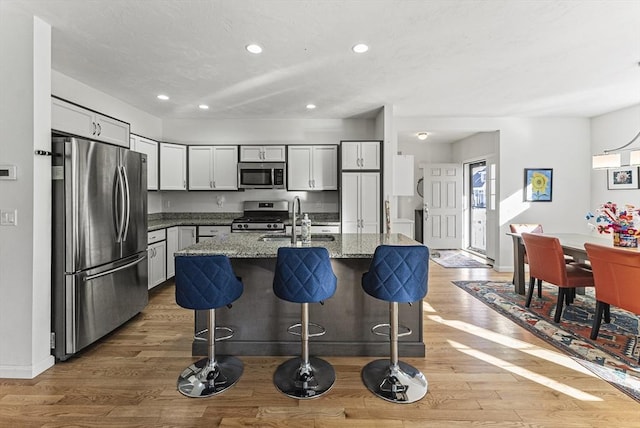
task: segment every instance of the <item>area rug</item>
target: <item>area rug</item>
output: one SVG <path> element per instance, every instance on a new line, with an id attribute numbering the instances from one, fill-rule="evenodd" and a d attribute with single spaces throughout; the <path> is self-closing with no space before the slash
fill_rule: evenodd
<path id="1" fill-rule="evenodd" d="M 626 311 L 611 307 L 611 323 L 602 322 L 597 341 L 589 338 L 594 315 L 595 303 L 592 289 L 587 289 L 584 295 L 577 295 L 573 304 L 564 307 L 561 323 L 557 324 L 553 322 L 558 288 L 551 285 L 543 285 L 543 296 L 541 300 L 535 292 L 530 308 L 525 307 L 525 296 L 516 294 L 512 283 L 481 281 L 452 281 L 455 285 L 466 291 L 490 307 L 569 355 L 592 372 L 640 402 L 640 367 L 638 360 L 640 349 L 638 331 L 638 317 Z"/>
<path id="2" fill-rule="evenodd" d="M 431 260 L 446 268 L 489 268 L 490 266 L 482 262 L 478 261 L 458 250 L 432 250 L 431 256 Z"/>

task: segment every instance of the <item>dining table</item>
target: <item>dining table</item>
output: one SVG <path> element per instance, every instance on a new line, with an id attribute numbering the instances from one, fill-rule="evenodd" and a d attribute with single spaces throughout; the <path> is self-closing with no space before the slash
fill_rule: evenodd
<path id="1" fill-rule="evenodd" d="M 613 247 L 613 237 L 609 234 L 601 234 L 595 235 L 591 234 L 571 233 L 552 233 L 545 232 L 544 235 L 558 238 L 562 247 L 564 254 L 573 257 L 576 262 L 584 262 L 588 261 L 588 256 L 584 244 L 591 243 Z M 514 290 L 517 294 L 525 295 L 525 265 L 524 261 L 525 249 L 523 241 L 520 233 L 507 232 L 507 235 L 511 236 L 513 241 L 514 265 L 514 274 L 513 278 Z"/>

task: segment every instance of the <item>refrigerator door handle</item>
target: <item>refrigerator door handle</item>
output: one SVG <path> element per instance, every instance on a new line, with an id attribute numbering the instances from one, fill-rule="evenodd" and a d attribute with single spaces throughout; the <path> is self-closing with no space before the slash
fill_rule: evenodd
<path id="1" fill-rule="evenodd" d="M 117 174 L 117 178 L 118 190 L 116 195 L 116 199 L 119 200 L 118 208 L 117 223 L 117 235 L 116 242 L 122 242 L 125 222 L 125 203 L 126 195 L 125 197 L 124 179 L 122 173 L 121 167 L 116 167 Z"/>
<path id="2" fill-rule="evenodd" d="M 127 238 L 130 222 L 130 206 L 131 202 L 130 197 L 130 188 L 128 179 L 127 172 L 124 166 L 121 166 L 122 175 L 123 179 L 124 197 L 125 201 L 124 212 L 125 213 L 124 217 L 122 234 L 121 238 L 123 242 Z"/>
<path id="3" fill-rule="evenodd" d="M 90 281 L 99 278 L 103 276 L 110 275 L 118 271 L 126 269 L 135 265 L 141 262 L 147 258 L 147 254 L 143 254 L 137 259 L 124 265 L 105 271 L 95 274 L 86 276 L 85 281 Z"/>

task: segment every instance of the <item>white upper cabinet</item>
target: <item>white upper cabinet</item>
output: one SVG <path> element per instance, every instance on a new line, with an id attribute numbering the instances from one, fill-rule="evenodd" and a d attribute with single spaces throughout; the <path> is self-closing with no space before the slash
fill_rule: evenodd
<path id="1" fill-rule="evenodd" d="M 341 143 L 342 151 L 341 149 L 342 167 L 343 170 L 379 170 L 381 165 L 380 152 L 380 142 L 376 141 L 343 141 Z"/>
<path id="2" fill-rule="evenodd" d="M 288 162 L 287 164 L 288 190 L 337 190 L 338 175 L 337 160 L 337 145 L 290 145 L 288 148 Z"/>
<path id="3" fill-rule="evenodd" d="M 130 142 L 131 140 L 130 149 L 147 155 L 147 190 L 158 190 L 158 147 L 159 143 L 156 141 L 142 137 L 131 133 Z"/>
<path id="4" fill-rule="evenodd" d="M 283 145 L 266 146 L 248 145 L 240 146 L 240 162 L 285 162 L 285 146 Z"/>
<path id="5" fill-rule="evenodd" d="M 189 146 L 189 190 L 237 190 L 237 172 L 238 146 Z"/>
<path id="6" fill-rule="evenodd" d="M 53 97 L 52 98 L 51 121 L 51 128 L 58 131 L 129 148 L 130 144 L 129 137 L 130 127 L 128 123 L 118 120 Z"/>
<path id="7" fill-rule="evenodd" d="M 160 190 L 187 190 L 187 146 L 165 143 L 160 143 Z"/>

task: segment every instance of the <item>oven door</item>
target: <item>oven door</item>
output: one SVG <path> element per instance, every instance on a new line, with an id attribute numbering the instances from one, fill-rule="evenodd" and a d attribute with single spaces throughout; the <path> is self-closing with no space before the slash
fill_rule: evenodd
<path id="1" fill-rule="evenodd" d="M 252 163 L 242 162 L 238 164 L 238 187 L 245 189 L 284 189 L 284 184 L 282 173 L 284 170 L 284 163 Z"/>

